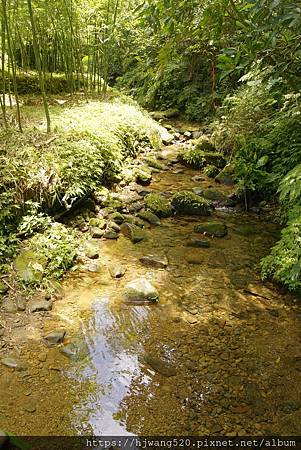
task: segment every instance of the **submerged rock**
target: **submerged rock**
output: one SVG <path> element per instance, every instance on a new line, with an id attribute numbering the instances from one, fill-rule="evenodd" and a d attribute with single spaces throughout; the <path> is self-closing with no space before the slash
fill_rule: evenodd
<path id="1" fill-rule="evenodd" d="M 143 356 L 142 360 L 147 364 L 156 372 L 166 377 L 176 376 L 176 369 L 167 362 L 166 362 L 162 360 L 157 357 L 154 357 L 150 355 L 147 354 Z"/>
<path id="2" fill-rule="evenodd" d="M 1 363 L 7 367 L 12 368 L 18 371 L 26 370 L 27 367 L 25 363 L 24 363 L 18 359 L 13 357 L 6 357 L 1 359 Z"/>
<path id="3" fill-rule="evenodd" d="M 172 205 L 179 214 L 193 215 L 204 216 L 209 216 L 211 213 L 211 209 L 210 204 L 207 200 L 192 192 L 188 191 L 181 191 L 176 193 L 172 199 Z"/>
<path id="4" fill-rule="evenodd" d="M 138 217 L 144 220 L 153 225 L 160 225 L 161 223 L 161 222 L 158 216 L 157 216 L 153 213 L 150 211 L 143 210 L 138 213 Z"/>
<path id="5" fill-rule="evenodd" d="M 199 239 L 192 237 L 184 244 L 188 247 L 201 248 L 209 248 L 210 246 L 210 242 L 206 240 Z"/>
<path id="6" fill-rule="evenodd" d="M 126 302 L 130 303 L 156 302 L 159 300 L 159 294 L 157 290 L 147 279 L 143 278 L 138 279 L 134 280 L 129 283 L 125 286 L 124 295 L 123 295 Z"/>
<path id="7" fill-rule="evenodd" d="M 121 225 L 121 231 L 124 236 L 130 239 L 133 243 L 137 243 L 141 241 L 145 238 L 145 235 L 143 231 L 137 226 L 136 225 L 125 222 Z"/>
<path id="8" fill-rule="evenodd" d="M 143 265 L 154 268 L 163 269 L 167 267 L 168 265 L 168 260 L 166 256 L 159 256 L 151 255 L 148 255 L 141 257 L 139 260 Z"/>
<path id="9" fill-rule="evenodd" d="M 150 193 L 152 194 L 148 194 L 145 198 L 145 202 L 147 209 L 148 209 L 155 214 L 160 218 L 165 217 L 170 217 L 172 214 L 172 209 L 171 204 L 168 199 L 158 194 L 156 194 Z"/>
<path id="10" fill-rule="evenodd" d="M 218 222 L 206 222 L 208 223 L 199 224 L 194 227 L 194 231 L 197 233 L 201 233 L 210 235 L 214 237 L 222 237 L 226 236 L 228 232 L 227 227 L 225 224 Z"/>
<path id="11" fill-rule="evenodd" d="M 60 352 L 65 356 L 73 360 L 78 361 L 82 360 L 88 357 L 89 355 L 89 351 L 88 346 L 84 338 L 82 337 L 75 337 L 71 339 L 69 343 L 60 348 Z"/>

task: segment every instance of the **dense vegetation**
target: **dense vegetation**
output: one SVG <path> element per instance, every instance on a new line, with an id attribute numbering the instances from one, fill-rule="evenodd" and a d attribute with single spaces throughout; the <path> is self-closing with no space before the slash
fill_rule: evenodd
<path id="1" fill-rule="evenodd" d="M 146 108 L 164 110 L 172 108 L 187 119 L 205 122 L 212 144 L 231 158 L 231 166 L 246 207 L 255 202 L 279 202 L 282 209 L 281 220 L 284 226 L 282 238 L 262 262 L 263 277 L 273 277 L 291 289 L 301 289 L 301 96 L 300 92 L 301 34 L 301 8 L 298 2 L 283 0 L 131 0 L 63 0 L 48 1 L 1 0 L 1 15 L 2 143 L 1 157 L 3 162 L 0 198 L 1 207 L 0 220 L 1 225 L 0 252 L 7 252 L 7 243 L 14 244 L 16 237 L 14 226 L 16 216 L 27 216 L 28 192 L 35 192 L 29 199 L 38 204 L 36 217 L 44 223 L 44 213 L 57 199 L 67 205 L 94 187 L 95 179 L 104 181 L 108 171 L 117 174 L 124 149 L 131 155 L 135 153 L 138 129 L 126 121 L 127 116 L 134 117 L 135 126 L 139 121 L 134 112 L 122 114 L 113 131 L 107 123 L 105 136 L 86 126 L 82 129 L 77 121 L 76 130 L 64 130 L 55 141 L 32 152 L 36 140 L 44 140 L 43 131 L 30 129 L 21 110 L 19 94 L 36 92 L 42 95 L 48 131 L 58 126 L 54 115 L 49 114 L 49 94 L 67 90 L 70 94 L 80 91 L 87 97 L 92 93 L 106 94 L 109 82 L 133 96 Z M 191 158 L 201 167 L 204 155 L 190 154 Z M 41 183 L 37 176 L 51 177 L 51 183 Z M 25 126 L 25 137 L 18 135 L 14 128 L 15 123 L 21 132 Z M 150 135 L 146 133 L 137 140 L 146 142 Z M 32 167 L 43 166 L 43 171 L 32 172 Z"/>

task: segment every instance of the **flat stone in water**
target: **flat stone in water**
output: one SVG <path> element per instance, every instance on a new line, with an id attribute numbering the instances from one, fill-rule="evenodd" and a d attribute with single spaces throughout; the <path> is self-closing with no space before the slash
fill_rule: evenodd
<path id="1" fill-rule="evenodd" d="M 166 377 L 176 376 L 176 369 L 173 367 L 168 363 L 162 360 L 157 357 L 154 357 L 150 355 L 147 354 L 143 356 L 143 361 L 149 365 L 154 371 Z"/>
<path id="2" fill-rule="evenodd" d="M 166 268 L 168 265 L 168 260 L 166 256 L 159 256 L 151 255 L 148 255 L 144 256 L 139 259 L 141 263 L 147 267 L 162 269 Z"/>
<path id="3" fill-rule="evenodd" d="M 129 283 L 125 286 L 124 294 L 124 298 L 127 303 L 136 303 L 153 302 L 157 302 L 159 299 L 159 294 L 157 290 L 147 279 L 143 278 L 138 279 L 134 280 Z"/>
<path id="4" fill-rule="evenodd" d="M 187 248 L 188 247 L 201 248 L 209 248 L 210 246 L 210 242 L 206 240 L 203 240 L 191 237 L 186 243 Z"/>
<path id="5" fill-rule="evenodd" d="M 18 371 L 26 370 L 27 367 L 26 367 L 25 363 L 24 363 L 16 358 L 10 357 L 6 357 L 1 359 L 1 363 L 6 366 L 10 368 L 12 368 Z"/>

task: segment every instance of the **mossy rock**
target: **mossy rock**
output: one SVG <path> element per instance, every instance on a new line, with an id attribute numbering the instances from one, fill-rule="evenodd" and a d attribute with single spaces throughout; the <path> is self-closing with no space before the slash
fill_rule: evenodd
<path id="1" fill-rule="evenodd" d="M 124 222 L 121 226 L 121 231 L 123 235 L 131 240 L 134 244 L 139 242 L 143 240 L 145 236 L 144 232 L 137 226 L 133 224 L 127 223 L 129 222 Z"/>
<path id="2" fill-rule="evenodd" d="M 114 212 L 111 217 L 112 220 L 119 225 L 123 223 L 125 219 L 125 216 L 119 212 Z"/>
<path id="3" fill-rule="evenodd" d="M 211 213 L 211 209 L 210 204 L 207 200 L 200 196 L 192 192 L 188 191 L 181 191 L 176 193 L 172 199 L 172 205 L 175 209 L 177 213 L 181 214 L 201 216 L 209 216 Z"/>
<path id="4" fill-rule="evenodd" d="M 89 225 L 92 227 L 96 227 L 100 229 L 106 228 L 105 227 L 106 225 L 106 221 L 104 219 L 100 218 L 90 218 L 89 221 Z"/>
<path id="5" fill-rule="evenodd" d="M 172 209 L 170 201 L 164 197 L 158 194 L 154 194 L 152 193 L 147 195 L 146 194 L 145 200 L 146 208 L 153 212 L 154 214 L 160 218 L 166 217 L 170 217 L 172 214 Z"/>
<path id="6" fill-rule="evenodd" d="M 229 164 L 223 168 L 223 170 L 215 177 L 215 181 L 221 184 L 229 185 L 233 185 L 235 184 L 235 180 L 234 167 Z"/>
<path id="7" fill-rule="evenodd" d="M 152 180 L 152 175 L 148 168 L 146 167 L 142 167 L 144 168 L 137 168 L 135 171 L 135 179 L 137 183 L 143 186 L 146 186 L 150 184 Z"/>
<path id="8" fill-rule="evenodd" d="M 17 256 L 14 263 L 15 269 L 20 280 L 27 284 L 39 284 L 42 280 L 44 271 L 47 264 L 47 258 L 36 253 L 31 250 L 24 250 Z"/>
<path id="9" fill-rule="evenodd" d="M 205 175 L 210 178 L 214 178 L 219 174 L 219 170 L 216 166 L 208 164 L 204 169 L 204 175 Z"/>
<path id="10" fill-rule="evenodd" d="M 225 224 L 218 222 L 206 222 L 208 223 L 199 224 L 194 227 L 194 231 L 197 233 L 201 233 L 213 236 L 214 237 L 222 237 L 226 236 L 228 232 L 227 227 Z"/>
<path id="11" fill-rule="evenodd" d="M 156 169 L 160 171 L 165 169 L 165 166 L 154 158 L 148 157 L 149 158 L 145 158 L 144 160 L 150 168 Z"/>
<path id="12" fill-rule="evenodd" d="M 128 214 L 126 215 L 124 215 L 124 222 L 127 223 L 133 224 L 141 228 L 144 228 L 144 221 L 139 217 L 133 216 L 135 215 Z"/>
<path id="13" fill-rule="evenodd" d="M 215 152 L 216 150 L 215 146 L 212 143 L 209 137 L 205 135 L 202 135 L 196 142 L 195 148 L 198 150 L 206 152 Z"/>
<path id="14" fill-rule="evenodd" d="M 157 215 L 150 211 L 143 210 L 138 213 L 138 217 L 144 220 L 153 225 L 160 225 L 160 223 L 161 223 L 159 218 Z"/>
<path id="15" fill-rule="evenodd" d="M 103 202 L 103 206 L 106 207 L 111 208 L 115 210 L 122 210 L 124 206 L 123 202 L 120 200 L 111 196 L 110 196 Z"/>
<path id="16" fill-rule="evenodd" d="M 180 161 L 184 164 L 195 169 L 200 169 L 208 165 L 213 165 L 218 168 L 222 168 L 226 165 L 226 161 L 223 154 L 218 152 L 205 152 L 202 150 L 192 147 L 185 152 L 179 155 Z"/>
<path id="17" fill-rule="evenodd" d="M 213 188 L 203 189 L 197 188 L 192 189 L 194 190 L 196 194 L 201 196 L 215 205 L 226 206 L 231 206 L 233 203 L 226 195 L 219 191 Z"/>

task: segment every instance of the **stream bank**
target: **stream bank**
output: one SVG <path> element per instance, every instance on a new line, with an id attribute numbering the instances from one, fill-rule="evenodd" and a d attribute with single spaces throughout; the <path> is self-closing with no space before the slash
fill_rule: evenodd
<path id="1" fill-rule="evenodd" d="M 74 434 L 113 435 L 133 434 L 150 435 L 300 435 L 300 351 L 297 343 L 300 339 L 300 308 L 295 297 L 280 291 L 275 285 L 261 281 L 257 265 L 279 236 L 278 226 L 264 219 L 254 212 L 246 213 L 238 207 L 219 206 L 209 216 L 175 215 L 160 218 L 157 224 L 138 218 L 131 229 L 120 224 L 109 230 L 110 236 L 102 234 L 94 237 L 78 271 L 68 276 L 57 294 L 51 298 L 52 311 L 7 311 L 1 339 L 2 346 L 1 357 L 12 356 L 21 363 L 16 369 L 2 365 L 0 384 L 2 416 L 0 428 L 18 434 L 70 435 Z M 141 216 L 148 195 L 163 194 L 163 200 L 170 200 L 177 192 L 213 189 L 230 198 L 233 187 L 215 184 L 210 178 L 178 163 L 179 145 L 165 146 L 156 156 L 163 167 L 154 172 L 151 184 L 144 187 L 135 183 L 117 189 L 116 194 L 129 202 L 127 208 L 131 214 Z M 124 300 L 129 283 L 139 280 L 144 283 L 144 288 L 151 286 L 159 296 L 159 302 L 135 304 Z M 221 237 L 195 232 L 196 227 L 213 222 L 226 225 L 226 233 Z M 52 331 L 63 332 L 57 343 L 44 338 Z"/>

